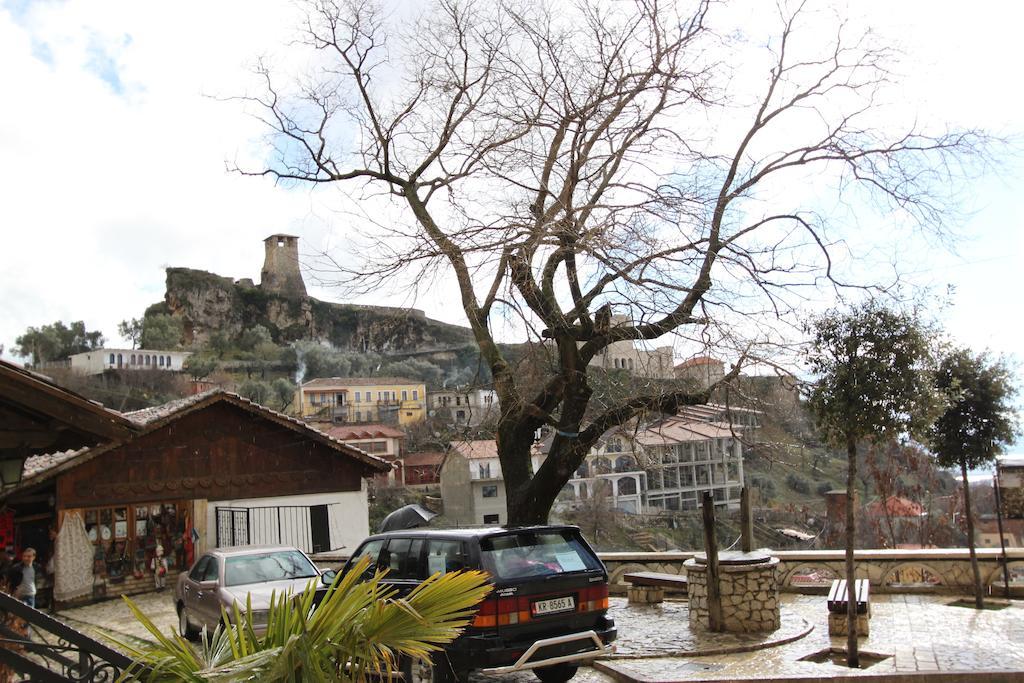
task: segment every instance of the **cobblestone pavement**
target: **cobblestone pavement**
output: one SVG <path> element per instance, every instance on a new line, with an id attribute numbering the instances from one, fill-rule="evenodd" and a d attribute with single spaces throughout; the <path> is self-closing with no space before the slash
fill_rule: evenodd
<path id="1" fill-rule="evenodd" d="M 739 636 L 689 635 L 686 602 L 666 602 L 661 606 L 629 607 L 622 598 L 612 598 L 612 611 L 620 631 L 619 658 L 600 664 L 645 681 L 756 679 L 783 675 L 818 676 L 901 672 L 1013 670 L 1024 672 L 1024 601 L 1016 600 L 1005 610 L 977 612 L 973 609 L 947 606 L 953 599 L 945 595 L 872 595 L 871 635 L 860 640 L 862 651 L 894 655 L 862 673 L 831 664 L 816 664 L 798 659 L 829 647 L 845 647 L 845 638 L 829 638 L 824 596 L 783 595 L 783 631 L 805 622 L 813 627 L 809 634 L 790 643 L 751 652 L 699 656 L 693 651 L 718 645 L 750 644 Z M 129 639 L 152 639 L 119 599 L 61 612 L 57 617 L 92 635 Z M 176 628 L 176 617 L 169 593 L 136 596 L 137 605 L 165 632 Z M 577 683 L 610 683 L 613 678 L 598 670 L 584 667 L 573 681 Z M 523 683 L 537 681 L 530 673 L 502 677 L 508 683 Z M 688 658 L 664 656 L 675 652 L 690 652 Z M 488 677 L 474 676 L 474 683 L 495 680 Z"/>
<path id="2" fill-rule="evenodd" d="M 829 638 L 827 627 L 827 616 L 824 596 L 782 595 L 783 605 L 810 622 L 815 628 L 808 636 L 788 644 L 747 653 L 681 659 L 660 657 L 642 660 L 615 660 L 600 664 L 610 666 L 634 679 L 646 681 L 755 679 L 782 676 L 867 675 L 881 673 L 989 671 L 1020 671 L 1024 679 L 1024 602 L 1018 600 L 1005 610 L 977 612 L 973 609 L 947 606 L 953 599 L 948 596 L 896 594 L 872 596 L 871 635 L 860 639 L 861 651 L 893 655 L 866 670 L 851 670 L 842 666 L 799 661 L 803 657 L 830 647 L 845 648 L 845 637 Z M 647 637 L 658 638 L 651 632 Z"/>
<path id="3" fill-rule="evenodd" d="M 628 658 L 666 656 L 695 656 L 701 653 L 720 654 L 768 647 L 802 637 L 811 629 L 810 623 L 787 606 L 781 608 L 781 627 L 770 634 L 748 634 L 732 633 L 714 634 L 704 631 L 690 631 L 688 604 L 684 601 L 668 601 L 655 605 L 628 605 L 625 599 L 612 597 L 609 613 L 615 618 L 619 633 L 615 658 Z"/>

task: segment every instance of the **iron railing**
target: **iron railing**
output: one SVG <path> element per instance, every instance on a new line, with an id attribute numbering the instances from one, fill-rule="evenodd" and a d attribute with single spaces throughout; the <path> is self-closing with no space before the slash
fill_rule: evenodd
<path id="1" fill-rule="evenodd" d="M 21 676 L 14 680 L 62 683 L 67 681 L 112 682 L 135 665 L 132 659 L 123 654 L 5 593 L 0 592 L 0 662 Z M 20 633 L 15 625 L 18 619 L 27 623 L 26 633 Z M 136 665 L 133 670 L 141 671 Z"/>

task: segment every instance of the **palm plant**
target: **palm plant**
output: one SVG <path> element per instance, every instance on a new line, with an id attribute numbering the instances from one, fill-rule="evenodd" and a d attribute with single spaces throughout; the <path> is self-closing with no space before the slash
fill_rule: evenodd
<path id="1" fill-rule="evenodd" d="M 312 581 L 301 594 L 280 594 L 272 597 L 265 634 L 258 636 L 251 625 L 251 604 L 246 605 L 244 616 L 236 604 L 232 620 L 225 613 L 223 623 L 232 625 L 219 627 L 196 647 L 177 634 L 164 635 L 130 599 L 124 598 L 135 616 L 155 638 L 156 644 L 143 647 L 126 643 L 119 643 L 139 665 L 121 678 L 156 683 L 176 681 L 217 682 L 255 681 L 315 683 L 341 680 L 362 681 L 371 678 L 389 678 L 398 668 L 398 657 L 423 659 L 457 637 L 473 615 L 476 607 L 490 590 L 485 572 L 469 571 L 433 575 L 403 598 L 379 580 L 385 575 L 380 571 L 363 581 L 369 561 L 366 557 L 342 577 L 337 577 L 319 604 L 315 606 L 316 586 Z"/>

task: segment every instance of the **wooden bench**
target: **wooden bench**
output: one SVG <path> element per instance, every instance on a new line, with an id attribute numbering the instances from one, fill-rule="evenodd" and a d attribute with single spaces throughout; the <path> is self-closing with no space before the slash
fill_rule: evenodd
<path id="1" fill-rule="evenodd" d="M 622 580 L 629 584 L 628 593 L 630 603 L 649 604 L 655 604 L 663 601 L 665 590 L 686 593 L 688 584 L 686 575 L 681 575 L 651 572 L 636 572 L 623 575 Z"/>
<path id="2" fill-rule="evenodd" d="M 847 624 L 848 592 L 846 580 L 837 579 L 832 581 L 827 601 L 827 605 L 829 616 L 829 636 L 843 636 L 848 634 Z M 870 605 L 870 596 L 869 581 L 865 579 L 856 579 L 854 584 L 856 599 L 857 627 L 858 636 L 869 635 Z"/>

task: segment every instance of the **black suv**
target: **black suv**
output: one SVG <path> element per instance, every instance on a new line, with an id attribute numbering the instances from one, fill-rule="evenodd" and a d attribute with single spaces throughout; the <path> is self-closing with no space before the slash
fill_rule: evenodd
<path id="1" fill-rule="evenodd" d="M 435 657 L 429 670 L 407 661 L 403 667 L 406 681 L 425 678 L 440 681 L 465 681 L 472 669 L 488 675 L 530 670 L 544 683 L 562 683 L 575 675 L 579 663 L 612 652 L 617 633 L 613 619 L 608 617 L 608 576 L 603 564 L 583 538 L 577 526 L 545 526 L 541 527 L 397 531 L 371 536 L 360 545 L 343 571 L 365 556 L 372 558 L 368 573 L 379 568 L 389 570 L 384 581 L 405 594 L 431 574 L 478 568 L 490 574 L 494 588 L 462 635 Z"/>

